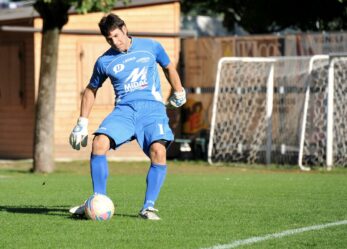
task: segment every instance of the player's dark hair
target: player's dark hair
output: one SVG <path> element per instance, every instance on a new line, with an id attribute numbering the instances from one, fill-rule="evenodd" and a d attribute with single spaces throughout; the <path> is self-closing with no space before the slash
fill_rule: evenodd
<path id="1" fill-rule="evenodd" d="M 109 32 L 117 28 L 121 30 L 124 25 L 125 27 L 125 22 L 118 16 L 114 14 L 111 13 L 106 16 L 102 17 L 98 25 L 99 25 L 100 31 L 102 35 L 106 37 L 107 36 L 109 35 Z"/>

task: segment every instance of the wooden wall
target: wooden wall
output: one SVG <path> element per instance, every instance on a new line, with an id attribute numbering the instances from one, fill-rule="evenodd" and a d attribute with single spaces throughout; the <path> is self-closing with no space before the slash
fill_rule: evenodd
<path id="1" fill-rule="evenodd" d="M 89 158 L 91 149 L 92 135 L 89 136 L 89 143 L 87 148 L 84 148 L 80 151 L 76 151 L 71 148 L 68 141 L 68 137 L 78 118 L 82 91 L 88 83 L 90 78 L 95 61 L 109 46 L 101 35 L 78 35 L 62 34 L 60 41 L 58 65 L 56 107 L 55 112 L 55 154 L 57 159 L 73 158 L 78 159 L 85 159 Z M 157 32 L 174 33 L 179 32 L 179 27 L 180 7 L 178 2 L 172 3 L 156 5 L 144 7 L 135 7 L 128 9 L 121 9 L 113 12 L 119 16 L 126 22 L 129 32 Z M 91 113 L 90 118 L 89 133 L 91 134 L 98 126 L 103 119 L 114 107 L 114 99 L 112 87 L 104 85 L 98 92 L 98 99 Z M 71 15 L 68 24 L 63 28 L 67 30 L 72 29 L 98 30 L 98 22 L 105 13 L 92 13 L 84 15 Z M 122 146 L 119 150 L 110 152 L 109 156 L 117 158 L 140 159 L 145 159 L 145 156 L 136 143 L 136 141 Z M 153 37 L 163 44 L 174 64 L 178 62 L 180 46 L 179 38 L 167 38 Z M 35 33 L 35 74 L 36 90 L 38 83 L 41 34 Z M 164 99 L 168 97 L 171 89 L 163 74 L 161 74 Z M 42 23 L 40 19 L 35 19 L 35 27 L 41 27 Z"/>
<path id="2" fill-rule="evenodd" d="M 33 146 L 34 112 L 34 71 L 33 34 L 27 33 L 0 32 L 0 114 L 0 158 L 28 158 L 32 156 Z M 13 21 L 1 24 L 5 25 L 31 26 L 28 21 Z"/>

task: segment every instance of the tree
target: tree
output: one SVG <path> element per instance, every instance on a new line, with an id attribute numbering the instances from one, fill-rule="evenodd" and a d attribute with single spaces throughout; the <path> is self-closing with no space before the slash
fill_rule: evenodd
<path id="1" fill-rule="evenodd" d="M 34 8 L 40 15 L 43 21 L 42 33 L 41 56 L 38 96 L 36 106 L 35 129 L 34 139 L 33 172 L 43 172 L 48 173 L 54 171 L 54 116 L 56 88 L 56 82 L 57 64 L 60 32 L 63 27 L 68 21 L 68 13 L 71 7 L 75 7 L 78 12 L 83 13 L 94 11 L 102 11 L 107 12 L 113 7 L 117 0 L 104 0 L 100 1 L 94 0 L 37 0 L 34 4 Z M 128 1 L 123 1 L 124 4 Z"/>
<path id="2" fill-rule="evenodd" d="M 189 13 L 205 15 L 211 15 L 222 14 L 224 19 L 223 25 L 231 31 L 237 23 L 250 33 L 262 33 L 277 32 L 285 29 L 290 28 L 302 31 L 324 31 L 341 30 L 347 28 L 347 0 L 305 0 L 307 1 L 294 0 L 212 0 L 214 1 L 200 0 L 191 1 L 187 0 L 182 0 L 182 9 L 183 13 Z"/>

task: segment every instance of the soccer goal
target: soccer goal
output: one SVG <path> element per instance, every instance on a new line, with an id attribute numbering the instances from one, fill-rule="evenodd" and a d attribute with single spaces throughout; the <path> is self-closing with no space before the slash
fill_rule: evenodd
<path id="1" fill-rule="evenodd" d="M 298 57 L 227 57 L 220 59 L 218 66 L 212 111 L 212 116 L 208 152 L 208 159 L 209 163 L 224 162 L 268 163 L 298 164 L 302 170 L 309 170 L 311 165 L 321 165 L 330 168 L 334 165 L 347 165 L 347 54 L 306 56 Z"/>

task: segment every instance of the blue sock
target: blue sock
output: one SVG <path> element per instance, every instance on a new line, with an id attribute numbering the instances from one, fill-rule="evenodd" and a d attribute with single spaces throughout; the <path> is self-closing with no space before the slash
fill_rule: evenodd
<path id="1" fill-rule="evenodd" d="M 101 194 L 106 195 L 106 186 L 108 174 L 108 165 L 106 155 L 93 155 L 92 153 L 90 161 L 90 168 L 93 187 L 93 192 Z"/>
<path id="2" fill-rule="evenodd" d="M 159 193 L 165 179 L 167 168 L 167 166 L 165 165 L 154 164 L 152 163 L 149 169 L 146 181 L 147 185 L 144 204 L 143 209 L 145 209 L 149 207 L 154 207 L 155 202 L 157 199 L 159 195 Z"/>

